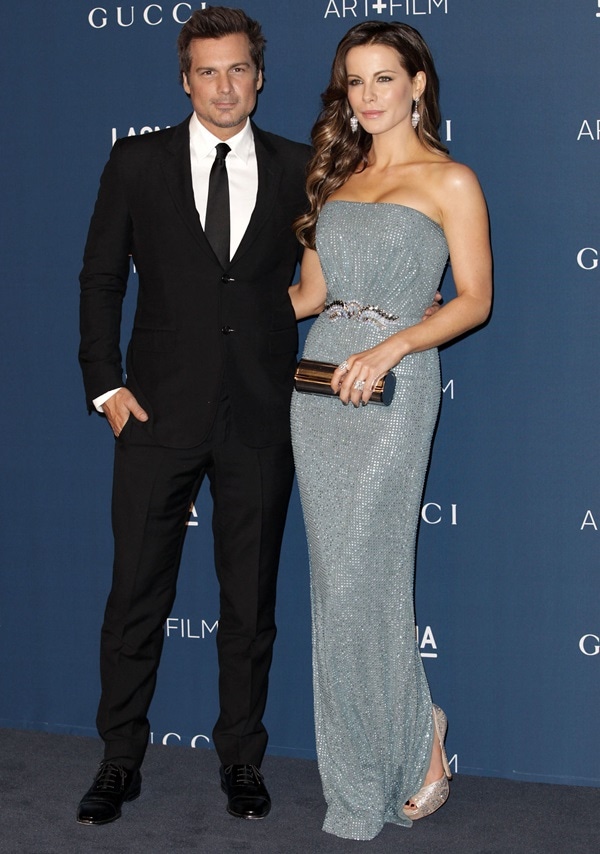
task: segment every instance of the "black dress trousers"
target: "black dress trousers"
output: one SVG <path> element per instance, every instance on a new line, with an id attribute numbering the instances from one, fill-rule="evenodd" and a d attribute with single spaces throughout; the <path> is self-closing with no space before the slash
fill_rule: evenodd
<path id="1" fill-rule="evenodd" d="M 288 442 L 264 448 L 250 448 L 239 439 L 225 395 L 209 439 L 191 450 L 167 448 L 156 445 L 144 424 L 131 418 L 116 441 L 113 489 L 113 527 L 115 550 L 112 587 L 107 604 L 101 637 L 101 670 L 102 692 L 97 719 L 98 730 L 105 743 L 105 757 L 131 768 L 141 765 L 151 731 L 147 715 L 154 690 L 164 637 L 164 624 L 172 609 L 189 511 L 205 475 L 209 478 L 212 497 L 215 564 L 220 587 L 220 615 L 217 635 L 220 713 L 212 735 L 222 764 L 261 764 L 268 738 L 262 719 L 266 703 L 268 676 L 276 631 L 275 616 L 276 581 L 281 543 L 293 477 L 292 451 Z"/>

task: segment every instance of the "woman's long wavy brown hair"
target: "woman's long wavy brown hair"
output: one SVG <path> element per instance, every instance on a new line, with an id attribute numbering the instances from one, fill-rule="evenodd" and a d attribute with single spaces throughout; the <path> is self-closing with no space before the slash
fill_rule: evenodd
<path id="1" fill-rule="evenodd" d="M 351 131 L 350 120 L 352 113 L 347 97 L 346 56 L 353 47 L 377 44 L 386 45 L 397 51 L 401 65 L 412 80 L 419 71 L 425 71 L 427 83 L 419 104 L 420 120 L 415 132 L 422 143 L 432 151 L 447 153 L 445 146 L 441 143 L 438 131 L 441 119 L 438 101 L 439 81 L 429 49 L 419 32 L 407 24 L 369 21 L 359 24 L 350 29 L 338 45 L 333 63 L 329 84 L 322 96 L 323 108 L 311 132 L 314 155 L 308 166 L 307 189 L 310 211 L 295 221 L 294 226 L 299 241 L 308 248 L 314 248 L 316 224 L 320 211 L 328 197 L 362 166 L 366 166 L 373 138 L 359 126 L 357 133 Z"/>

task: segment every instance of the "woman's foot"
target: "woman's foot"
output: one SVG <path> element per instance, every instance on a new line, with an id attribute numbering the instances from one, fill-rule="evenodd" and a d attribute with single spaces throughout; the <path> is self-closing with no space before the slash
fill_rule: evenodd
<path id="1" fill-rule="evenodd" d="M 447 718 L 443 711 L 434 704 L 433 709 L 435 732 L 432 749 L 431 761 L 423 786 L 416 795 L 407 802 L 403 809 L 405 815 L 414 820 L 430 815 L 445 803 L 449 794 L 449 786 L 448 781 L 451 777 L 451 773 L 444 747 L 444 743 L 447 727 Z"/>

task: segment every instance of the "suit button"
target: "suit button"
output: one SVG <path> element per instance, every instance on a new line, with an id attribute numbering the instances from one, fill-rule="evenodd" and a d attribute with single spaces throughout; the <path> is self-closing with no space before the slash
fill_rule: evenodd
<path id="1" fill-rule="evenodd" d="M 234 332 L 235 331 L 232 327 L 228 326 L 224 326 L 221 330 L 222 334 L 227 335 Z"/>
<path id="2" fill-rule="evenodd" d="M 236 282 L 234 278 L 229 276 L 225 273 L 221 278 L 222 283 L 231 283 Z"/>

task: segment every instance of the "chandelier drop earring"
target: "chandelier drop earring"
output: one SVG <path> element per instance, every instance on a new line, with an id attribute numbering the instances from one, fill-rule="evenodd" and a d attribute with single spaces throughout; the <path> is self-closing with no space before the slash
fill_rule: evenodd
<path id="1" fill-rule="evenodd" d="M 414 101 L 414 109 L 411 117 L 411 121 L 412 127 L 416 129 L 419 123 L 421 117 L 418 108 L 420 100 L 420 96 L 417 96 Z"/>
<path id="2" fill-rule="evenodd" d="M 353 133 L 355 133 L 358 131 L 358 127 L 359 125 L 358 120 L 355 115 L 352 115 L 350 119 L 350 126 Z"/>

